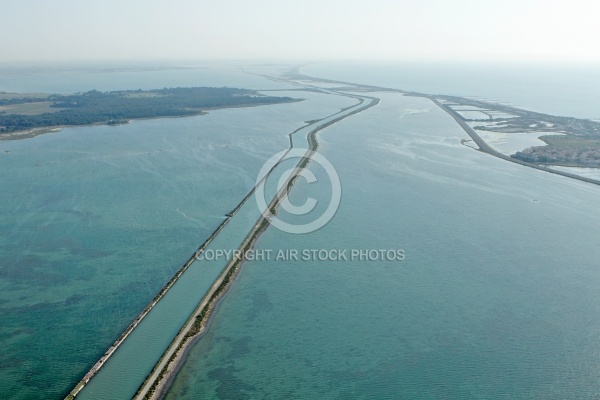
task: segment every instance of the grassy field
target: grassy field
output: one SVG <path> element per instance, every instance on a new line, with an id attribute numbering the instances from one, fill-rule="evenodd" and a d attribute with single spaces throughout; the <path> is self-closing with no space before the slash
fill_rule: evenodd
<path id="1" fill-rule="evenodd" d="M 37 115 L 47 113 L 59 112 L 62 108 L 49 107 L 53 102 L 35 102 L 33 103 L 29 103 L 19 104 L 4 106 L 0 106 L 0 112 L 4 112 L 9 115 L 13 115 L 17 114 L 22 115 Z"/>
<path id="2" fill-rule="evenodd" d="M 588 138 L 582 136 L 570 135 L 546 135 L 539 138 L 549 145 L 559 149 L 586 149 L 593 148 L 597 149 L 600 148 L 600 139 L 596 139 Z"/>

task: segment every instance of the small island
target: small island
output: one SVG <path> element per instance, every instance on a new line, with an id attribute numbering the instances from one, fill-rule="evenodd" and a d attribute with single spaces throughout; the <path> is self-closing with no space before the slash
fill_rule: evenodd
<path id="1" fill-rule="evenodd" d="M 211 109 L 265 105 L 298 101 L 289 97 L 277 97 L 263 95 L 253 90 L 223 87 L 219 88 L 209 87 L 198 87 L 184 88 L 179 87 L 151 90 L 136 90 L 101 92 L 96 90 L 68 95 L 35 93 L 35 94 L 0 93 L 0 139 L 17 139 L 35 136 L 49 131 L 58 127 L 100 124 L 115 125 L 125 124 L 134 119 L 201 115 Z"/>

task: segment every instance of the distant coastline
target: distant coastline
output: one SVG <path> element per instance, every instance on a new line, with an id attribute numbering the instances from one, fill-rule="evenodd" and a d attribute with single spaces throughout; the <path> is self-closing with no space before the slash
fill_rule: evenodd
<path id="1" fill-rule="evenodd" d="M 553 166 L 582 167 L 600 168 L 600 123 L 594 120 L 555 116 L 525 110 L 510 106 L 455 96 L 434 95 L 376 86 L 358 84 L 350 82 L 319 78 L 306 75 L 299 72 L 299 68 L 295 68 L 287 74 L 290 79 L 354 86 L 365 91 L 383 91 L 400 93 L 407 96 L 427 98 L 452 116 L 478 146 L 478 150 L 504 160 L 535 169 L 597 185 L 600 185 L 598 180 L 559 170 L 549 168 Z M 529 131 L 541 130 L 550 133 L 555 132 L 564 134 L 564 138 L 558 138 L 540 133 L 540 139 L 549 145 L 526 148 L 513 155 L 505 155 L 491 148 L 468 123 L 469 120 L 443 102 L 451 103 L 455 105 L 479 108 L 486 107 L 498 112 L 514 114 L 514 118 L 509 118 L 510 122 L 499 124 L 494 127 L 476 127 L 480 129 L 502 132 Z M 486 121 L 479 122 L 494 122 L 494 118 L 491 114 Z M 533 129 L 533 125 L 546 127 Z"/>

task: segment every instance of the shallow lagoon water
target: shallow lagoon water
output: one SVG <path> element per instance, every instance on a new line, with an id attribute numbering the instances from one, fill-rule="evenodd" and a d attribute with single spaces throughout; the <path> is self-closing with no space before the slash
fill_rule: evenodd
<path id="1" fill-rule="evenodd" d="M 138 389 L 195 309 L 231 258 L 232 251 L 236 251 L 261 216 L 262 209 L 257 206 L 255 196 L 246 200 L 240 208 L 207 246 L 202 254 L 203 258 L 196 261 L 192 264 L 146 316 L 94 377 L 76 397 L 83 400 L 115 398 L 133 398 Z M 277 185 L 281 176 L 289 180 L 289 174 L 300 160 L 292 158 L 279 163 L 272 171 L 274 178 L 268 175 L 263 187 L 256 190 L 269 202 L 280 189 Z M 306 147 L 306 138 L 302 138 L 309 130 L 314 129 L 314 125 L 310 125 L 294 133 L 294 145 L 301 148 Z M 336 113 L 331 117 L 326 118 L 317 124 L 325 123 L 340 115 Z M 227 255 L 222 257 L 214 256 L 220 252 Z M 350 113 L 351 109 L 343 112 Z"/>
<path id="2" fill-rule="evenodd" d="M 507 163 L 458 144 L 467 135 L 443 112 L 425 100 L 381 93 L 382 104 L 321 132 L 322 151 L 339 171 L 343 186 L 342 204 L 334 220 L 318 232 L 297 236 L 269 229 L 259 241 L 259 249 L 402 248 L 407 256 L 403 262 L 338 262 L 272 261 L 247 263 L 216 314 L 211 328 L 195 347 L 171 391 L 170 398 L 362 398 L 447 398 L 537 398 L 594 397 L 600 372 L 597 356 L 600 306 L 597 239 L 599 218 L 596 209 L 597 187 Z M 134 122 L 129 126 L 75 128 L 22 141 L 0 142 L 0 165 L 3 169 L 1 200 L 0 275 L 0 394 L 11 399 L 62 398 L 248 190 L 264 160 L 288 145 L 287 134 L 308 120 L 327 115 L 354 102 L 343 97 L 314 95 L 312 102 L 210 112 L 209 116 Z M 325 203 L 329 194 L 299 180 L 291 201 L 301 204 L 308 193 Z M 65 91 L 124 88 L 106 76 L 91 84 L 74 81 Z M 46 83 L 29 86 L 27 77 L 0 87 L 17 91 L 52 90 L 54 77 L 46 78 Z M 283 87 L 282 83 L 265 83 L 236 76 L 229 79 L 245 87 Z M 146 83 L 151 89 L 167 77 Z"/>
<path id="3" fill-rule="evenodd" d="M 305 235 L 287 235 L 270 228 L 260 239 L 258 249 L 404 249 L 405 261 L 249 261 L 220 306 L 206 335 L 196 344 L 170 392 L 168 399 L 233 398 L 543 398 L 547 399 L 593 397 L 599 392 L 600 364 L 596 355 L 600 337 L 600 297 L 597 288 L 600 283 L 597 200 L 600 190 L 595 186 L 505 162 L 460 145 L 466 135 L 444 112 L 424 100 L 381 93 L 381 105 L 326 129 L 321 135 L 323 154 L 335 165 L 343 184 L 342 204 L 334 219 L 321 230 Z M 292 192 L 292 200 L 302 200 L 309 185 L 299 184 Z"/>
<path id="4" fill-rule="evenodd" d="M 564 135 L 560 133 L 546 132 L 513 132 L 507 133 L 481 130 L 475 129 L 476 133 L 491 147 L 495 150 L 506 155 L 512 155 L 520 151 L 522 151 L 531 147 L 540 147 L 545 146 L 548 144 L 539 138 L 542 136 L 557 135 Z"/>
<path id="5" fill-rule="evenodd" d="M 571 167 L 555 166 L 551 166 L 551 168 L 561 171 L 571 173 L 585 177 L 591 178 L 593 179 L 600 180 L 600 168 L 593 168 Z"/>
<path id="6" fill-rule="evenodd" d="M 197 117 L 135 121 L 129 125 L 114 127 L 103 126 L 70 128 L 25 140 L 0 142 L 0 165 L 3 171 L 0 205 L 0 338 L 3 351 L 0 355 L 0 394 L 7 399 L 63 398 L 176 271 L 250 190 L 264 161 L 289 145 L 288 134 L 309 120 L 326 116 L 352 104 L 354 100 L 293 91 L 294 97 L 307 98 L 302 102 L 272 106 L 210 111 L 208 115 Z M 108 76 L 97 80 L 92 87 L 101 88 L 112 85 Z M 24 92 L 29 87 L 10 87 Z"/>

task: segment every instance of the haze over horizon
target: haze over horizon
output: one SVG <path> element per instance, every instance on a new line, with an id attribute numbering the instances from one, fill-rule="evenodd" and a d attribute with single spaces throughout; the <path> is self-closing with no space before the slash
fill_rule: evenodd
<path id="1" fill-rule="evenodd" d="M 161 0 L 131 1 L 115 0 L 93 1 L 58 0 L 54 1 L 30 0 L 22 1 L 8 0 L 3 3 L 3 40 L 0 46 L 3 62 L 127 60 L 180 60 L 189 59 L 217 60 L 262 59 L 308 60 L 471 61 L 499 61 L 600 63 L 600 53 L 596 52 L 594 42 L 600 33 L 596 18 L 600 13 L 600 3 L 587 1 L 493 0 L 486 1 L 468 0 L 433 0 L 411 1 L 402 0 L 346 1 L 292 1 L 259 0 L 251 2 L 239 0 L 205 1 L 180 0 L 172 3 Z"/>

